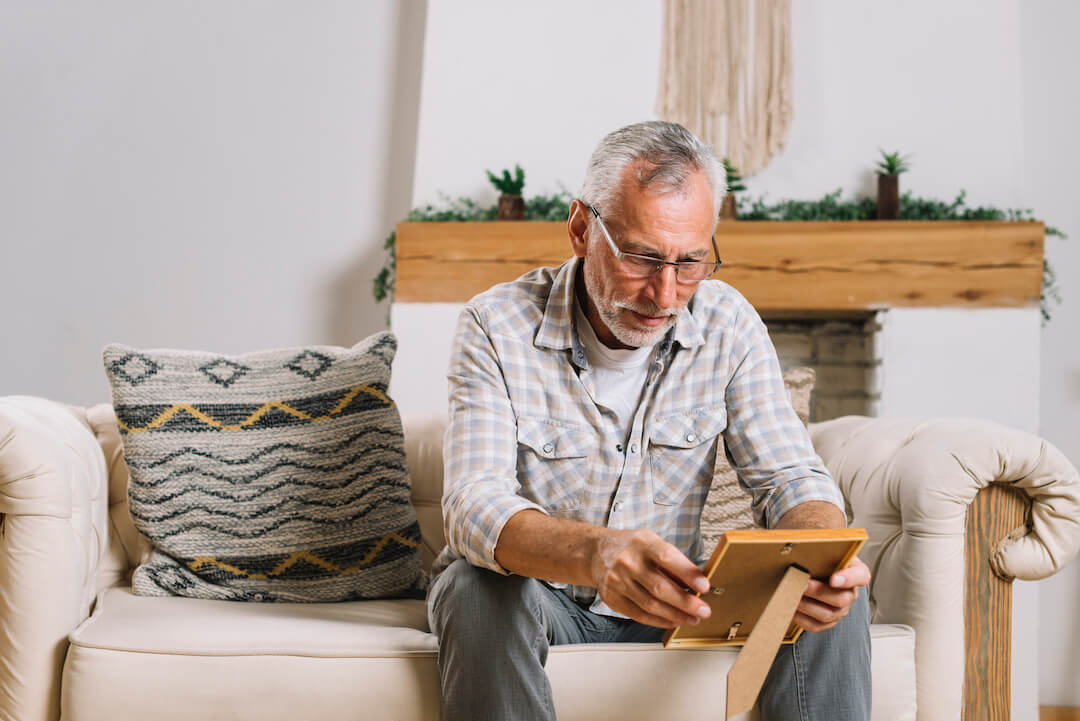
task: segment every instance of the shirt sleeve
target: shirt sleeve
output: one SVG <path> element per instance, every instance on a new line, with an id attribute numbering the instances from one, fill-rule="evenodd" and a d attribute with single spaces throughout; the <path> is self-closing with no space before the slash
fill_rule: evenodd
<path id="1" fill-rule="evenodd" d="M 444 488 L 442 502 L 444 529 L 448 547 L 471 564 L 503 574 L 509 573 L 495 561 L 495 548 L 505 523 L 520 510 L 533 509 L 546 513 L 545 509 L 521 495 L 516 469 L 517 447 L 516 423 L 502 367 L 478 309 L 468 305 L 459 317 L 448 370 L 449 414 L 443 448 L 444 460 Z"/>
<path id="2" fill-rule="evenodd" d="M 752 508 L 757 522 L 768 528 L 774 527 L 787 512 L 798 505 L 812 501 L 829 501 L 845 513 L 845 504 L 841 491 L 814 450 L 808 431 L 793 410 L 772 342 L 758 314 L 748 305 L 738 314 L 733 327 L 732 364 L 735 370 L 726 388 L 725 397 L 728 414 L 728 425 L 723 435 L 740 482 L 752 493 Z"/>

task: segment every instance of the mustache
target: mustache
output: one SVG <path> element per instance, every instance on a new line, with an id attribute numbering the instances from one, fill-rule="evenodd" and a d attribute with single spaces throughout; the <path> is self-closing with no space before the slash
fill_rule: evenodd
<path id="1" fill-rule="evenodd" d="M 677 316 L 679 312 L 680 308 L 661 308 L 652 303 L 646 304 L 640 304 L 627 301 L 616 301 L 614 304 L 617 308 L 630 310 L 639 314 L 652 317 L 671 316 L 669 317 Z"/>

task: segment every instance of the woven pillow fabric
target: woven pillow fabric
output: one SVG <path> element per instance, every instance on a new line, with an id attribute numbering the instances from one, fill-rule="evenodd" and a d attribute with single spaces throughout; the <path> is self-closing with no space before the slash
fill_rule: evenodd
<path id="1" fill-rule="evenodd" d="M 721 434 L 714 469 L 713 480 L 701 515 L 701 531 L 706 551 L 710 553 L 725 530 L 748 529 L 756 527 L 751 507 L 751 497 L 739 484 L 737 475 L 727 457 L 725 442 Z M 816 375 L 812 368 L 800 367 L 786 371 L 783 376 L 785 385 L 791 398 L 793 408 L 805 426 L 809 420 L 810 399 Z"/>
<path id="2" fill-rule="evenodd" d="M 136 526 L 154 545 L 149 558 L 133 572 L 133 591 L 138 595 L 168 595 L 243 601 L 323 602 L 422 595 L 420 531 L 411 501 L 400 417 L 394 402 L 386 395 L 397 340 L 390 332 L 378 333 L 350 349 L 322 346 L 265 351 L 233 356 L 178 350 L 141 350 L 121 345 L 108 346 L 103 353 L 128 468 L 130 513 Z"/>

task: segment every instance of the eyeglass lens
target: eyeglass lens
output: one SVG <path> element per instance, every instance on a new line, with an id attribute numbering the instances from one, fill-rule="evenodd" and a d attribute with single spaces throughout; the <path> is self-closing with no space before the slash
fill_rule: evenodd
<path id="1" fill-rule="evenodd" d="M 647 277 L 659 272 L 664 267 L 665 263 L 646 257 L 629 254 L 623 254 L 622 261 L 625 268 L 630 274 L 639 277 Z M 699 281 L 707 277 L 715 268 L 715 264 L 710 262 L 682 262 L 674 264 L 677 278 L 684 281 Z"/>

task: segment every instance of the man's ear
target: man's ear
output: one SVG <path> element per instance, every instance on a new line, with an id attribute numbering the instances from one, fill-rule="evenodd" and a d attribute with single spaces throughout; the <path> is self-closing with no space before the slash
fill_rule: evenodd
<path id="1" fill-rule="evenodd" d="M 588 217 L 589 210 L 580 199 L 574 199 L 571 204 L 567 224 L 568 234 L 572 250 L 575 256 L 583 258 L 586 254 L 587 242 L 587 236 L 589 228 Z"/>

